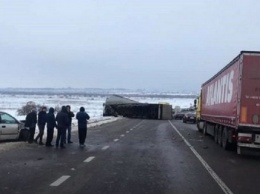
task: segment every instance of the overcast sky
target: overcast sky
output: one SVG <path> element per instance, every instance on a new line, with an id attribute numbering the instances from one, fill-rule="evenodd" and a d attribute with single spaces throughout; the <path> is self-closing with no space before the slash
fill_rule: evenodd
<path id="1" fill-rule="evenodd" d="M 0 87 L 55 87 L 101 88 L 158 89 L 172 91 L 196 91 L 200 89 L 201 84 L 211 77 L 228 63 L 243 50 L 260 50 L 260 1 L 256 0 L 239 1 L 207 0 L 122 0 L 69 0 L 0 0 Z"/>

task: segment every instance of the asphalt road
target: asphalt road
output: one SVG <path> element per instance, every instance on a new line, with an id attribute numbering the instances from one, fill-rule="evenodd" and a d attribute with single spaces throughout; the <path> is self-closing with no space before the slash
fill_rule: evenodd
<path id="1" fill-rule="evenodd" d="M 236 151 L 226 151 L 215 144 L 211 137 L 205 136 L 198 132 L 194 124 L 185 124 L 180 121 L 164 121 L 129 119 L 123 119 L 116 122 L 89 129 L 85 148 L 79 148 L 77 141 L 77 133 L 73 134 L 73 144 L 67 145 L 66 149 L 47 148 L 39 145 L 19 142 L 17 147 L 0 152 L 0 194 L 42 194 L 49 193 L 62 194 L 66 193 L 87 194 L 163 194 L 208 193 L 212 194 L 225 193 L 245 193 L 256 194 L 260 193 L 260 188 L 258 184 L 260 179 L 260 157 L 236 155 Z"/>

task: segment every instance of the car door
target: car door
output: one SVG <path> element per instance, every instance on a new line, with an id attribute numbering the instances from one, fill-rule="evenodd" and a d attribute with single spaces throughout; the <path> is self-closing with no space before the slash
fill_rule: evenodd
<path id="1" fill-rule="evenodd" d="M 14 118 L 10 115 L 6 113 L 1 113 L 0 128 L 0 139 L 3 140 L 13 139 L 17 139 L 19 134 L 19 122 Z"/>

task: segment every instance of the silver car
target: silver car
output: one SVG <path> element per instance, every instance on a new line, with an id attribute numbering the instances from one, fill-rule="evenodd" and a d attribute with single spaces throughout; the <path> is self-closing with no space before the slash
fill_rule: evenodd
<path id="1" fill-rule="evenodd" d="M 0 140 L 11 140 L 18 139 L 26 141 L 28 139 L 29 133 L 28 129 L 25 129 L 24 127 L 24 123 L 23 123 L 19 121 L 15 118 L 9 114 L 4 112 L 0 112 Z"/>

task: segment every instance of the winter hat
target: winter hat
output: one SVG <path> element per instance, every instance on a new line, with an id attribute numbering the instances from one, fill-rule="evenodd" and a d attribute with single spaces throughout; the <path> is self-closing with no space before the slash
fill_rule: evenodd
<path id="1" fill-rule="evenodd" d="M 62 107 L 61 111 L 64 112 L 66 112 L 67 111 L 66 106 L 62 106 Z"/>
<path id="2" fill-rule="evenodd" d="M 54 113 L 54 108 L 52 107 L 50 107 L 49 110 L 50 113 Z"/>

